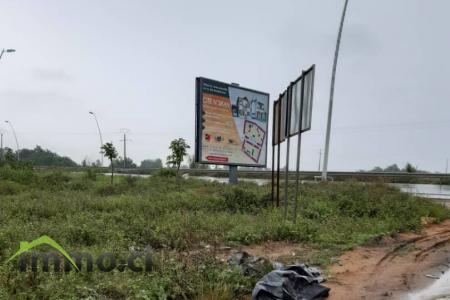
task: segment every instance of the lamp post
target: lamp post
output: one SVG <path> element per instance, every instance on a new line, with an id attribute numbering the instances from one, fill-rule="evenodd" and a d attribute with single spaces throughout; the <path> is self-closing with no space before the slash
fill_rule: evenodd
<path id="1" fill-rule="evenodd" d="M 94 118 L 95 119 L 99 134 L 100 142 L 100 149 L 103 145 L 102 135 L 101 131 L 96 115 L 93 111 L 89 111 L 89 115 L 90 113 Z M 101 156 L 101 165 L 103 168 L 103 153 L 102 151 L 100 152 Z"/>
<path id="2" fill-rule="evenodd" d="M 3 159 L 3 139 L 4 131 L 0 129 L 0 159 Z M 0 53 L 0 59 L 3 57 L 4 53 L 12 53 L 16 51 L 15 49 L 4 49 L 4 47 Z M 14 131 L 13 129 L 13 131 L 15 138 L 17 147 L 17 151 L 18 159 L 18 161 L 20 157 L 18 148 L 19 148 L 16 135 Z M 7 124 L 8 122 L 12 129 L 12 125 L 9 121 L 5 121 Z"/>
<path id="3" fill-rule="evenodd" d="M 13 133 L 15 139 L 17 151 L 17 160 L 20 161 L 20 150 L 17 136 L 14 128 L 11 122 L 7 120 L 5 120 L 5 123 L 8 123 L 11 129 L 11 130 Z"/>
<path id="4" fill-rule="evenodd" d="M 9 121 L 4 121 L 9 124 L 13 132 L 15 138 L 17 149 L 17 155 L 19 161 L 20 159 L 20 157 L 19 146 L 16 134 L 12 125 Z M 4 130 L 3 132 L 0 128 L 0 140 L 1 138 L 0 147 L 0 158 L 3 159 L 3 138 Z M 0 59 L 3 57 L 4 53 L 12 53 L 16 51 L 15 49 L 4 49 L 4 47 L 0 53 Z"/>
<path id="5" fill-rule="evenodd" d="M 12 53 L 16 51 L 15 49 L 2 49 L 2 51 L 0 53 L 0 59 L 1 59 L 4 53 Z"/>
<path id="6" fill-rule="evenodd" d="M 331 82 L 329 103 L 328 112 L 327 126 L 326 135 L 324 157 L 322 175 L 322 180 L 325 181 L 327 180 L 327 171 L 328 166 L 329 146 L 330 138 L 331 124 L 333 104 L 334 91 L 335 79 L 337 64 L 340 45 L 343 27 L 346 13 L 348 2 L 348 0 L 345 0 L 344 8 L 342 14 L 337 40 L 335 51 Z"/>
<path id="7" fill-rule="evenodd" d="M 4 130 L 0 128 L 0 161 L 4 160 L 3 159 L 3 140 Z"/>

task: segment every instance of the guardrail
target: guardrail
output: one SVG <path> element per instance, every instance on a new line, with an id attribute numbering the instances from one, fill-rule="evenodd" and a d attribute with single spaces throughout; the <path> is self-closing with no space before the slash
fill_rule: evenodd
<path id="1" fill-rule="evenodd" d="M 359 172 L 333 171 L 327 174 L 335 180 L 341 180 L 354 179 L 362 181 L 373 181 L 379 179 L 389 182 L 412 182 L 423 181 L 427 183 L 450 183 L 450 174 L 432 173 L 417 173 L 395 172 Z M 228 170 L 220 169 L 180 169 L 180 174 L 188 174 L 194 176 L 203 176 L 226 177 L 228 176 Z M 272 174 L 272 170 L 244 170 L 238 170 L 238 176 L 242 178 L 263 178 L 270 179 Z M 157 171 L 159 169 L 139 169 L 138 171 L 135 169 L 121 169 L 117 172 L 132 174 L 150 174 Z M 313 179 L 321 176 L 321 172 L 315 171 L 301 171 L 299 176 L 303 179 L 307 178 L 313 180 Z M 295 176 L 295 171 L 289 171 L 288 176 L 294 178 Z"/>
<path id="2" fill-rule="evenodd" d="M 387 182 L 426 183 L 433 183 L 450 184 L 450 174 L 438 173 L 418 173 L 396 172 L 360 172 L 338 171 L 332 171 L 327 174 L 334 179 L 339 181 L 343 180 L 354 179 L 360 181 L 371 181 L 382 180 Z M 194 176 L 228 177 L 228 169 L 180 169 L 180 174 L 188 174 Z M 261 178 L 270 179 L 272 174 L 272 170 L 253 170 L 239 169 L 238 176 L 242 178 Z M 159 168 L 143 169 L 136 168 L 130 169 L 117 168 L 114 172 L 126 174 L 151 174 L 159 170 Z M 300 171 L 300 175 L 301 179 L 313 179 L 321 176 L 321 172 L 315 171 Z M 56 169 L 66 171 L 83 171 L 87 168 L 81 167 L 59 168 L 36 167 L 39 169 Z M 294 178 L 295 176 L 295 171 L 289 171 L 288 176 Z M 109 172 L 109 168 L 101 168 L 101 172 Z M 284 174 L 283 170 L 280 171 Z"/>

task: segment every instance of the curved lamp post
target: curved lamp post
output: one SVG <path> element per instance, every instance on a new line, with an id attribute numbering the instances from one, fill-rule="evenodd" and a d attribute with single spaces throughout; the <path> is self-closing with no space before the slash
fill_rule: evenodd
<path id="1" fill-rule="evenodd" d="M 95 119 L 98 130 L 101 146 L 100 144 L 100 150 L 103 145 L 102 135 L 101 131 L 96 115 L 93 111 L 89 111 L 89 115 L 90 113 L 94 118 Z M 103 168 L 103 152 L 99 152 L 101 153 L 101 165 Z"/>
<path id="2" fill-rule="evenodd" d="M 325 144 L 325 150 L 324 155 L 322 175 L 321 177 L 323 181 L 327 181 L 327 173 L 328 163 L 329 149 L 331 126 L 331 124 L 333 105 L 334 90 L 336 71 L 337 65 L 340 45 L 343 27 L 346 13 L 348 4 L 348 0 L 345 0 L 345 2 L 341 18 L 340 24 L 335 51 L 331 82 L 329 103 L 328 112 L 327 126 Z"/>
<path id="3" fill-rule="evenodd" d="M 11 122 L 6 120 L 5 122 L 8 123 L 11 128 L 15 138 L 17 149 L 17 157 L 19 161 L 20 159 L 20 154 L 18 140 L 14 129 Z M 4 53 L 12 53 L 16 51 L 15 49 L 4 49 L 4 47 L 0 53 L 0 59 L 3 57 Z M 1 156 L 0 158 L 3 158 L 3 131 L 1 131 Z"/>
<path id="4" fill-rule="evenodd" d="M 12 53 L 16 51 L 15 49 L 2 49 L 2 51 L 0 53 L 0 59 L 1 59 L 4 53 Z"/>
<path id="5" fill-rule="evenodd" d="M 11 122 L 7 120 L 5 120 L 5 123 L 8 123 L 13 133 L 15 139 L 17 150 L 17 158 L 19 162 L 20 159 L 20 150 L 17 136 L 13 126 Z"/>
<path id="6" fill-rule="evenodd" d="M 0 130 L 0 161 L 3 160 L 3 155 L 4 157 L 3 150 L 3 136 L 5 132 L 1 127 Z"/>

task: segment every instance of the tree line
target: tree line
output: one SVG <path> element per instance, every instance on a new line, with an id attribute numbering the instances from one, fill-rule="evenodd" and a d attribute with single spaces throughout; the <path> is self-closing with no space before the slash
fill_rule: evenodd
<path id="1" fill-rule="evenodd" d="M 99 160 L 92 162 L 86 158 L 79 164 L 67 156 L 62 156 L 54 152 L 37 145 L 34 149 L 20 149 L 20 161 L 27 162 L 35 166 L 56 167 L 75 167 L 84 166 L 82 167 L 100 166 L 100 162 Z M 113 160 L 115 166 L 120 168 L 125 166 L 128 168 L 139 168 L 143 169 L 158 168 L 163 168 L 163 163 L 161 159 L 146 159 L 142 161 L 139 166 L 129 157 L 125 161 L 122 157 L 118 157 Z M 17 152 L 7 147 L 0 150 L 0 161 L 5 161 L 8 157 L 10 160 L 17 158 Z"/>

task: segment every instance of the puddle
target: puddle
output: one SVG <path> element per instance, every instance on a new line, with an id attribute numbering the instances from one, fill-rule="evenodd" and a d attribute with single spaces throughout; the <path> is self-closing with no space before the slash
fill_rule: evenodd
<path id="1" fill-rule="evenodd" d="M 450 198 L 450 185 L 425 184 L 419 184 L 397 183 L 392 183 L 390 184 L 399 188 L 403 191 L 411 194 L 423 197 L 438 199 L 449 200 Z"/>
<path id="2" fill-rule="evenodd" d="M 420 291 L 413 293 L 409 294 L 408 298 L 405 299 L 412 300 L 439 300 L 450 299 L 450 272 L 447 271 L 438 279 L 426 288 Z"/>
<path id="3" fill-rule="evenodd" d="M 227 178 L 216 177 L 204 176 L 190 176 L 193 178 L 209 181 L 213 181 L 223 183 L 228 183 L 229 179 Z M 262 185 L 270 183 L 271 180 L 269 179 L 259 179 L 243 178 L 239 178 L 239 181 L 244 181 L 256 183 L 258 185 Z"/>

